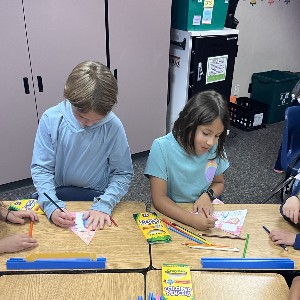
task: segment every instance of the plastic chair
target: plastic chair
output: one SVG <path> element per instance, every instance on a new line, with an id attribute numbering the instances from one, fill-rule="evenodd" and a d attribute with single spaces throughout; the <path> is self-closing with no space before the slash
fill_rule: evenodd
<path id="1" fill-rule="evenodd" d="M 99 191 L 93 189 L 87 188 L 78 187 L 70 186 L 64 186 L 56 188 L 56 194 L 58 198 L 59 199 L 63 201 L 93 201 L 95 197 L 99 197 L 102 193 Z M 36 192 L 32 194 L 31 194 L 30 198 L 33 199 L 38 199 L 38 193 Z"/>
<path id="2" fill-rule="evenodd" d="M 281 199 L 283 203 L 287 197 L 289 197 L 293 190 L 294 178 L 298 173 L 300 168 L 300 106 L 293 106 L 287 108 L 285 112 L 285 125 L 283 135 L 283 139 L 281 149 L 281 164 L 282 168 L 285 172 L 286 176 L 280 181 L 272 191 L 272 194 L 268 198 L 268 200 L 275 194 L 281 190 Z"/>

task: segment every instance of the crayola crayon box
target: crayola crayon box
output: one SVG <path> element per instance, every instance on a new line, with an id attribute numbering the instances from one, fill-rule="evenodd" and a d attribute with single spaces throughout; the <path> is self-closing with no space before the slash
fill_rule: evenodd
<path id="1" fill-rule="evenodd" d="M 133 216 L 138 226 L 149 244 L 153 244 L 170 242 L 171 241 L 171 237 L 166 227 L 162 221 L 160 220 L 155 212 L 147 212 L 143 213 L 139 213 L 133 214 Z"/>
<path id="2" fill-rule="evenodd" d="M 8 208 L 8 210 L 16 211 L 19 210 L 32 210 L 36 212 L 38 214 L 44 214 L 43 210 L 40 207 L 36 199 L 24 199 L 20 200 L 17 200 L 12 203 Z"/>
<path id="3" fill-rule="evenodd" d="M 163 298 L 165 300 L 171 300 L 175 299 L 179 300 L 193 300 L 195 299 L 193 294 L 191 278 L 190 267 L 184 264 L 163 264 L 162 269 L 162 276 Z"/>

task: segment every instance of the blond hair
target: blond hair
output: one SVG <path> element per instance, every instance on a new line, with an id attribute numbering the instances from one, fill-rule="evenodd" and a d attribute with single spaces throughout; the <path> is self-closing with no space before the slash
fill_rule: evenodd
<path id="1" fill-rule="evenodd" d="M 70 74 L 66 82 L 64 90 L 64 97 L 69 100 L 72 105 L 81 113 L 87 113 L 92 111 L 100 115 L 104 115 L 111 111 L 113 107 L 117 102 L 117 98 L 118 88 L 116 79 L 108 68 L 100 62 L 90 61 L 86 61 L 77 65 Z"/>

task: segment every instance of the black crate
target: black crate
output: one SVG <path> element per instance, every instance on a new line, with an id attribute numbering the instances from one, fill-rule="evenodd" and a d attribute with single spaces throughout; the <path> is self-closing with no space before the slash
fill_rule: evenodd
<path id="1" fill-rule="evenodd" d="M 229 102 L 228 106 L 230 114 L 231 121 L 231 125 L 232 125 L 245 131 L 250 131 L 266 127 L 268 107 L 268 105 L 264 103 L 255 100 L 247 97 L 240 97 L 236 99 L 236 103 Z"/>

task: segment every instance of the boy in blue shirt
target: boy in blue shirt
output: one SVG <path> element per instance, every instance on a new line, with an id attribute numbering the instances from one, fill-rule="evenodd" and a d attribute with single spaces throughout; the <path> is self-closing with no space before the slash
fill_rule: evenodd
<path id="1" fill-rule="evenodd" d="M 93 230 L 103 229 L 105 221 L 111 227 L 110 215 L 115 206 L 127 192 L 133 175 L 133 170 L 130 152 L 124 128 L 119 118 L 111 111 L 117 100 L 117 81 L 107 67 L 100 63 L 92 61 L 87 61 L 81 63 L 74 68 L 67 79 L 64 90 L 64 96 L 66 100 L 47 110 L 43 115 L 39 123 L 34 146 L 31 170 L 33 182 L 38 193 L 38 202 L 48 217 L 55 224 L 61 227 L 69 227 L 74 225 L 74 220 L 70 213 L 65 209 L 65 203 L 56 196 L 56 189 L 60 187 L 78 187 L 92 189 L 98 192 L 99 196 L 94 198 L 94 202 L 89 211 L 84 215 L 84 219 L 88 219 L 86 226 Z M 45 197 L 44 193 L 48 194 L 64 211 L 63 213 Z"/>

